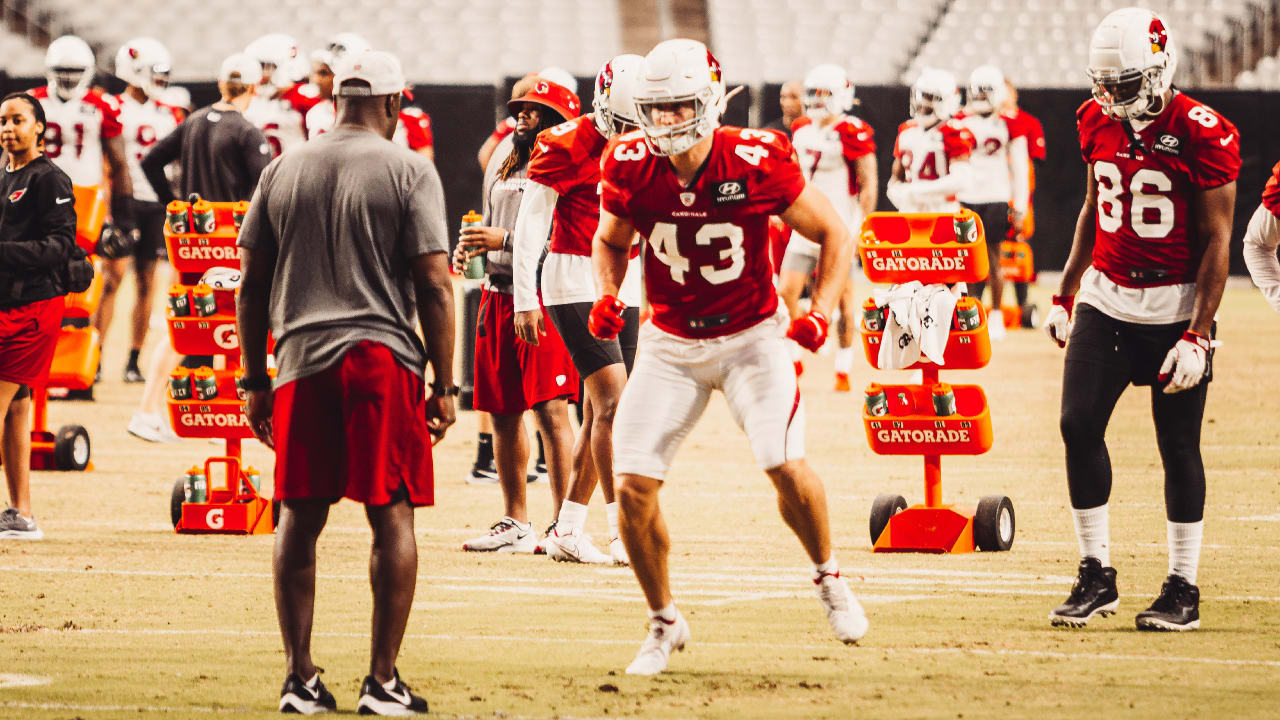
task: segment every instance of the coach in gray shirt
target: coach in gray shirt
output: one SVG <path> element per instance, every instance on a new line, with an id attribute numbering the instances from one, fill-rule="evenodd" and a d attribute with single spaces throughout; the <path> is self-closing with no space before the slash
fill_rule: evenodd
<path id="1" fill-rule="evenodd" d="M 306 713 L 335 708 L 336 702 L 320 682 L 310 651 L 316 568 L 315 547 L 331 504 L 344 496 L 364 504 L 373 533 L 371 579 L 373 594 L 372 658 L 356 707 L 381 715 L 427 711 L 426 701 L 410 693 L 394 667 L 414 596 L 417 562 L 413 507 L 434 503 L 430 438 L 440 439 L 455 419 L 453 374 L 454 312 L 446 251 L 448 242 L 442 188 L 432 162 L 392 143 L 405 82 L 398 61 L 387 53 L 370 51 L 346 56 L 336 70 L 337 122 L 333 130 L 274 160 L 263 173 L 241 231 L 242 273 L 238 318 L 245 370 L 246 414 L 256 437 L 276 449 L 275 496 L 284 505 L 275 544 L 273 572 L 276 604 L 288 663 L 279 709 Z M 266 366 L 267 327 L 274 333 L 278 371 L 273 390 Z M 423 374 L 428 362 L 432 370 L 431 396 L 425 397 Z M 423 340 L 414 332 L 420 319 Z"/>

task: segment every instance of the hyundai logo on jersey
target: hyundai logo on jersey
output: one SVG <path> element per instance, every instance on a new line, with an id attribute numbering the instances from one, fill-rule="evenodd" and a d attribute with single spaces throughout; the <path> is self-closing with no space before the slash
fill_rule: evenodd
<path id="1" fill-rule="evenodd" d="M 1152 145 L 1152 150 L 1175 156 L 1180 156 L 1182 149 L 1182 142 L 1180 138 L 1170 133 L 1163 133 L 1157 137 L 1156 142 Z"/>
<path id="2" fill-rule="evenodd" d="M 746 199 L 746 182 L 743 178 L 742 180 L 732 180 L 719 182 L 715 186 L 715 195 L 713 199 L 715 204 L 724 204 L 738 202 Z"/>

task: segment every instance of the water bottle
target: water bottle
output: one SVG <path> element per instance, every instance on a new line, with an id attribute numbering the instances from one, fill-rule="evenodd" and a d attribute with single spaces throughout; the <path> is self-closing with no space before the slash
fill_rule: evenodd
<path id="1" fill-rule="evenodd" d="M 468 279 L 481 279 L 485 277 L 485 253 L 482 252 L 468 260 L 464 269 L 464 277 Z M 462 229 L 481 226 L 484 217 L 472 210 L 463 216 L 461 226 Z"/>

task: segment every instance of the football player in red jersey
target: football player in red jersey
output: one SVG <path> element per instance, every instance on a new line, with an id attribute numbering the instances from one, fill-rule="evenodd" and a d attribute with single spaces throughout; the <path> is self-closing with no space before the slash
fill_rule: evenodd
<path id="1" fill-rule="evenodd" d="M 845 70 L 837 65 L 825 64 L 813 67 L 807 74 L 804 83 L 804 116 L 797 119 L 792 127 L 792 141 L 808 181 L 828 198 L 848 229 L 856 233 L 866 213 L 874 210 L 878 197 L 878 175 L 873 128 L 860 118 L 849 114 L 854 104 L 854 88 Z M 791 317 L 801 317 L 800 299 L 806 283 L 816 269 L 819 247 L 798 234 L 792 234 L 782 260 L 778 291 Z M 850 392 L 849 375 L 853 368 L 856 324 L 860 309 L 854 300 L 854 275 L 857 267 L 851 263 L 851 275 L 839 297 L 840 318 L 837 324 L 838 347 L 834 363 L 836 392 Z M 798 374 L 803 370 L 798 345 L 792 355 Z"/>
<path id="2" fill-rule="evenodd" d="M 1280 313 L 1280 259 L 1277 255 L 1277 249 L 1280 245 L 1280 162 L 1274 168 L 1262 194 L 1262 202 L 1250 220 L 1245 236 L 1243 253 L 1246 264 L 1253 281 L 1276 311 Z"/>
<path id="3" fill-rule="evenodd" d="M 639 269 L 629 274 L 620 295 L 627 304 L 624 327 L 618 339 L 602 340 L 591 335 L 586 321 L 597 294 L 591 264 L 591 246 L 599 218 L 600 158 L 610 137 L 638 128 L 632 91 L 642 60 L 639 55 L 619 55 L 603 65 L 596 78 L 593 111 L 541 132 L 534 147 L 513 240 L 515 329 L 521 340 L 536 345 L 545 333 L 543 305 L 572 358 L 585 389 L 582 424 L 574 451 L 574 473 L 554 529 L 544 544 L 552 559 L 581 562 L 628 564 L 618 529 L 618 510 L 613 489 L 612 428 L 617 404 L 635 357 L 641 298 Z M 610 532 L 609 555 L 597 550 L 585 534 L 587 505 L 598 481 L 604 495 Z M 538 266 L 549 237 L 550 247 L 541 268 L 541 298 L 538 286 Z"/>
<path id="4" fill-rule="evenodd" d="M 1045 324 L 1050 337 L 1066 348 L 1060 424 L 1065 446 L 1068 486 L 1082 558 L 1077 580 L 1068 599 L 1049 614 L 1052 624 L 1081 628 L 1096 614 L 1113 614 L 1118 604 L 1115 569 L 1110 567 L 1108 505 L 1113 476 L 1104 435 L 1115 404 L 1128 385 L 1150 386 L 1152 415 L 1163 466 L 1170 571 L 1155 602 L 1135 618 L 1139 630 L 1190 630 L 1199 627 L 1197 571 L 1203 526 L 1205 478 L 1200 449 L 1201 427 L 1211 369 L 1213 324 L 1227 276 L 1236 180 L 1241 163 L 1237 128 L 1213 109 L 1172 88 L 1177 50 L 1161 17 L 1146 9 L 1125 8 L 1106 16 L 1092 37 L 1088 62 L 1094 97 L 1079 108 L 1077 118 L 1082 155 L 1087 166 L 1086 195 L 1059 290 Z"/>
<path id="5" fill-rule="evenodd" d="M 911 89 L 910 111 L 912 118 L 900 126 L 894 149 L 894 163 L 886 194 L 897 209 L 903 212 L 957 212 L 960 208 L 956 195 L 968 187 L 972 177 L 969 161 L 975 142 L 972 133 L 954 119 L 960 100 L 955 78 L 950 72 L 931 68 L 923 70 Z"/>
<path id="6" fill-rule="evenodd" d="M 826 340 L 829 313 L 848 275 L 852 244 L 848 230 L 823 194 L 807 184 L 787 137 L 773 131 L 719 126 L 726 97 L 719 64 L 702 43 L 680 39 L 661 42 L 645 58 L 635 92 L 641 131 L 621 136 L 609 146 L 602 161 L 601 218 L 592 249 L 600 297 L 589 318 L 592 334 L 608 339 L 622 329 L 625 304 L 618 299 L 635 231 L 647 238 L 643 257 L 645 290 L 654 315 L 643 327 L 635 367 L 622 396 L 614 426 L 614 469 L 618 476 L 622 537 L 650 610 L 650 632 L 627 673 L 649 675 L 664 671 L 670 654 L 688 641 L 690 628 L 673 603 L 667 567 L 669 538 L 657 498 L 674 455 L 717 388 L 723 392 L 734 417 L 747 434 L 758 464 L 777 487 L 780 512 L 811 558 L 819 597 L 835 636 L 846 643 L 856 642 L 868 629 L 865 613 L 840 576 L 832 551 L 823 484 L 803 458 L 803 406 L 789 356 L 787 337 L 814 351 Z M 822 247 L 811 311 L 789 322 L 775 294 L 767 247 L 767 224 L 772 213 Z"/>

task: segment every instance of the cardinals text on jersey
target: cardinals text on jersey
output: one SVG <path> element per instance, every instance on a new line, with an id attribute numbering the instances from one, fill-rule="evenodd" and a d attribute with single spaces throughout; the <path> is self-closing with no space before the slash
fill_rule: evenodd
<path id="1" fill-rule="evenodd" d="M 173 131 L 181 121 L 180 111 L 153 99 L 140 103 L 127 93 L 116 97 L 120 110 L 120 119 L 125 145 L 126 159 L 132 181 L 135 200 L 157 203 L 158 198 L 142 170 L 141 161 L 152 145 Z"/>
<path id="2" fill-rule="evenodd" d="M 1093 267 L 1119 286 L 1135 288 L 1194 283 L 1204 247 L 1193 213 L 1193 191 L 1214 188 L 1235 180 L 1240 170 L 1239 139 L 1235 126 L 1215 111 L 1182 93 L 1176 93 L 1162 113 L 1137 133 L 1142 148 L 1134 150 L 1121 124 L 1105 116 L 1094 101 L 1083 103 L 1077 114 L 1082 157 L 1092 168 L 1097 190 L 1096 236 L 1092 259 Z"/>
<path id="3" fill-rule="evenodd" d="M 857 199 L 860 189 L 855 170 L 855 161 L 859 158 L 875 152 L 874 130 L 858 117 L 844 115 L 830 125 L 822 126 L 807 117 L 801 117 L 792 125 L 792 141 L 802 169 L 811 184 L 820 190 L 830 200 L 846 226 L 855 231 L 862 218 Z"/>
<path id="4" fill-rule="evenodd" d="M 539 133 L 528 167 L 528 179 L 555 190 L 559 197 L 555 207 L 550 252 L 590 256 L 592 242 L 599 219 L 600 158 L 607 141 L 595 127 L 593 117 L 585 114 Z"/>
<path id="5" fill-rule="evenodd" d="M 805 181 L 788 138 L 774 131 L 721 126 L 715 130 L 710 155 L 689 187 L 681 186 L 668 159 L 651 154 L 640 131 L 621 136 L 607 148 L 602 161 L 602 208 L 630 222 L 647 241 L 644 252 L 644 280 L 655 326 L 668 333 L 687 338 L 719 337 L 742 331 L 772 316 L 778 305 L 768 253 L 768 218 L 788 209 L 804 189 Z"/>
<path id="6" fill-rule="evenodd" d="M 973 150 L 975 143 L 973 135 L 953 118 L 926 130 L 915 120 L 906 121 L 900 126 L 894 149 L 895 158 L 901 162 L 904 182 L 929 181 L 941 179 L 949 173 L 950 164 L 954 159 L 965 156 Z M 955 196 L 950 196 L 944 205 L 931 210 L 937 212 L 947 212 L 959 209 Z"/>
<path id="7" fill-rule="evenodd" d="M 44 135 L 44 154 L 70 177 L 75 186 L 98 186 L 104 183 L 102 141 L 122 135 L 120 109 L 114 97 L 107 96 L 95 89 L 85 90 L 77 97 L 64 102 L 46 87 L 40 87 L 31 92 L 41 103 L 46 115 L 46 129 Z"/>

